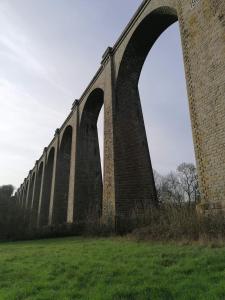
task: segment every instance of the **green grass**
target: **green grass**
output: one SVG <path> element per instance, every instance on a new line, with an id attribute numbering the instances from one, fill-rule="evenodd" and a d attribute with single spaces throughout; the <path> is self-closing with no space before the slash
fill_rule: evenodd
<path id="1" fill-rule="evenodd" d="M 0 299 L 9 300 L 23 299 L 38 300 L 63 300 L 76 299 L 105 300 L 112 299 L 116 300 L 129 299 L 163 299 L 167 300 L 174 299 L 225 299 L 225 248 L 209 248 L 201 246 L 181 246 L 169 244 L 157 244 L 129 241 L 125 239 L 99 239 L 65 238 L 36 241 L 9 243 L 0 243 Z"/>

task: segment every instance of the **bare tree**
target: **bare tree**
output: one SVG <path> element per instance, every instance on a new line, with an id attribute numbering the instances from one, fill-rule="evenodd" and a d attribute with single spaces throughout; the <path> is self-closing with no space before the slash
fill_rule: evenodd
<path id="1" fill-rule="evenodd" d="M 177 169 L 179 181 L 182 189 L 188 202 L 189 206 L 191 206 L 191 203 L 193 202 L 196 204 L 198 202 L 199 198 L 199 193 L 198 184 L 196 167 L 193 164 L 189 163 L 183 163 L 179 165 Z"/>
<path id="2" fill-rule="evenodd" d="M 0 201 L 5 201 L 9 200 L 13 193 L 14 189 L 15 189 L 13 185 L 2 185 L 4 186 L 0 186 Z"/>
<path id="3" fill-rule="evenodd" d="M 179 179 L 176 172 L 171 172 L 167 175 L 163 176 L 158 173 L 158 172 L 154 170 L 154 176 L 158 199 L 161 203 L 164 202 L 171 202 L 175 203 L 179 205 L 183 202 L 184 194 L 183 196 L 183 191 L 181 188 L 179 180 Z"/>
<path id="4" fill-rule="evenodd" d="M 189 163 L 181 163 L 177 168 L 177 172 L 171 172 L 167 175 L 163 176 L 158 173 L 158 172 L 154 170 L 154 174 L 155 182 L 158 198 L 160 202 L 167 202 L 174 203 L 180 206 L 184 203 L 187 202 L 190 208 L 192 202 L 193 203 L 197 204 L 200 197 L 198 185 L 197 174 L 196 168 L 193 164 Z"/>
<path id="5" fill-rule="evenodd" d="M 171 172 L 163 178 L 163 191 L 164 199 L 167 201 L 172 202 L 181 206 L 182 203 L 184 199 L 183 191 L 182 191 L 177 173 L 173 172 Z"/>

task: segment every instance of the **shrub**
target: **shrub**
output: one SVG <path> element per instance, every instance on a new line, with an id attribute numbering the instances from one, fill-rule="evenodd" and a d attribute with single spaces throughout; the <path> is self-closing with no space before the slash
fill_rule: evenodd
<path id="1" fill-rule="evenodd" d="M 224 214 L 210 215 L 200 215 L 198 214 L 194 205 L 190 206 L 185 203 L 181 206 L 176 205 L 173 203 L 162 203 L 159 207 L 146 210 L 141 214 L 133 214 L 133 228 L 135 228 L 132 233 L 133 236 L 139 239 L 144 239 L 166 241 L 204 241 L 225 241 L 225 218 Z"/>

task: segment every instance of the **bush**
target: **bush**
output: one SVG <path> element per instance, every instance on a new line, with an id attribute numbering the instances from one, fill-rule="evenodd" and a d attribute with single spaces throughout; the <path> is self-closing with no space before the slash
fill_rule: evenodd
<path id="1" fill-rule="evenodd" d="M 158 208 L 147 209 L 143 214 L 133 214 L 133 228 L 137 228 L 132 232 L 132 236 L 139 239 L 145 239 L 161 241 L 225 241 L 225 218 L 224 214 L 199 215 L 194 205 L 190 206 L 184 203 L 181 207 L 173 203 L 164 203 Z"/>

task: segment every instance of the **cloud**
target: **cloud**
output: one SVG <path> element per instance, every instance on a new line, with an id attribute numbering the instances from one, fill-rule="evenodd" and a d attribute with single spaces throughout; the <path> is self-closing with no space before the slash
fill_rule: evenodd
<path id="1" fill-rule="evenodd" d="M 11 181 L 15 184 L 18 184 L 21 177 L 12 170 L 20 167 L 20 168 L 26 172 L 33 167 L 33 163 L 41 154 L 42 149 L 50 142 L 54 134 L 54 130 L 59 119 L 63 120 L 64 116 L 56 111 L 49 109 L 39 101 L 38 101 L 24 90 L 14 85 L 10 81 L 0 79 L 0 92 L 1 98 L 0 121 L 0 147 L 1 151 L 0 162 L 0 170 L 5 170 L 9 173 L 7 177 L 4 171 L 0 173 L 0 183 L 6 183 Z M 24 167 L 24 161 L 26 161 L 26 167 Z M 11 173 L 8 172 L 10 168 Z"/>
<path id="2" fill-rule="evenodd" d="M 7 56 L 7 58 L 13 60 L 20 65 L 21 68 L 27 68 L 30 72 L 34 73 L 42 79 L 46 80 L 50 84 L 55 88 L 59 90 L 68 96 L 72 96 L 65 87 L 61 84 L 59 80 L 56 80 L 57 75 L 57 71 L 54 67 L 50 66 L 38 55 L 41 51 L 35 41 L 35 37 L 30 38 L 32 37 L 26 33 L 26 26 L 12 8 L 9 3 L 3 2 L 0 5 L 0 48 L 3 48 L 5 50 L 0 52 L 3 55 Z"/>

